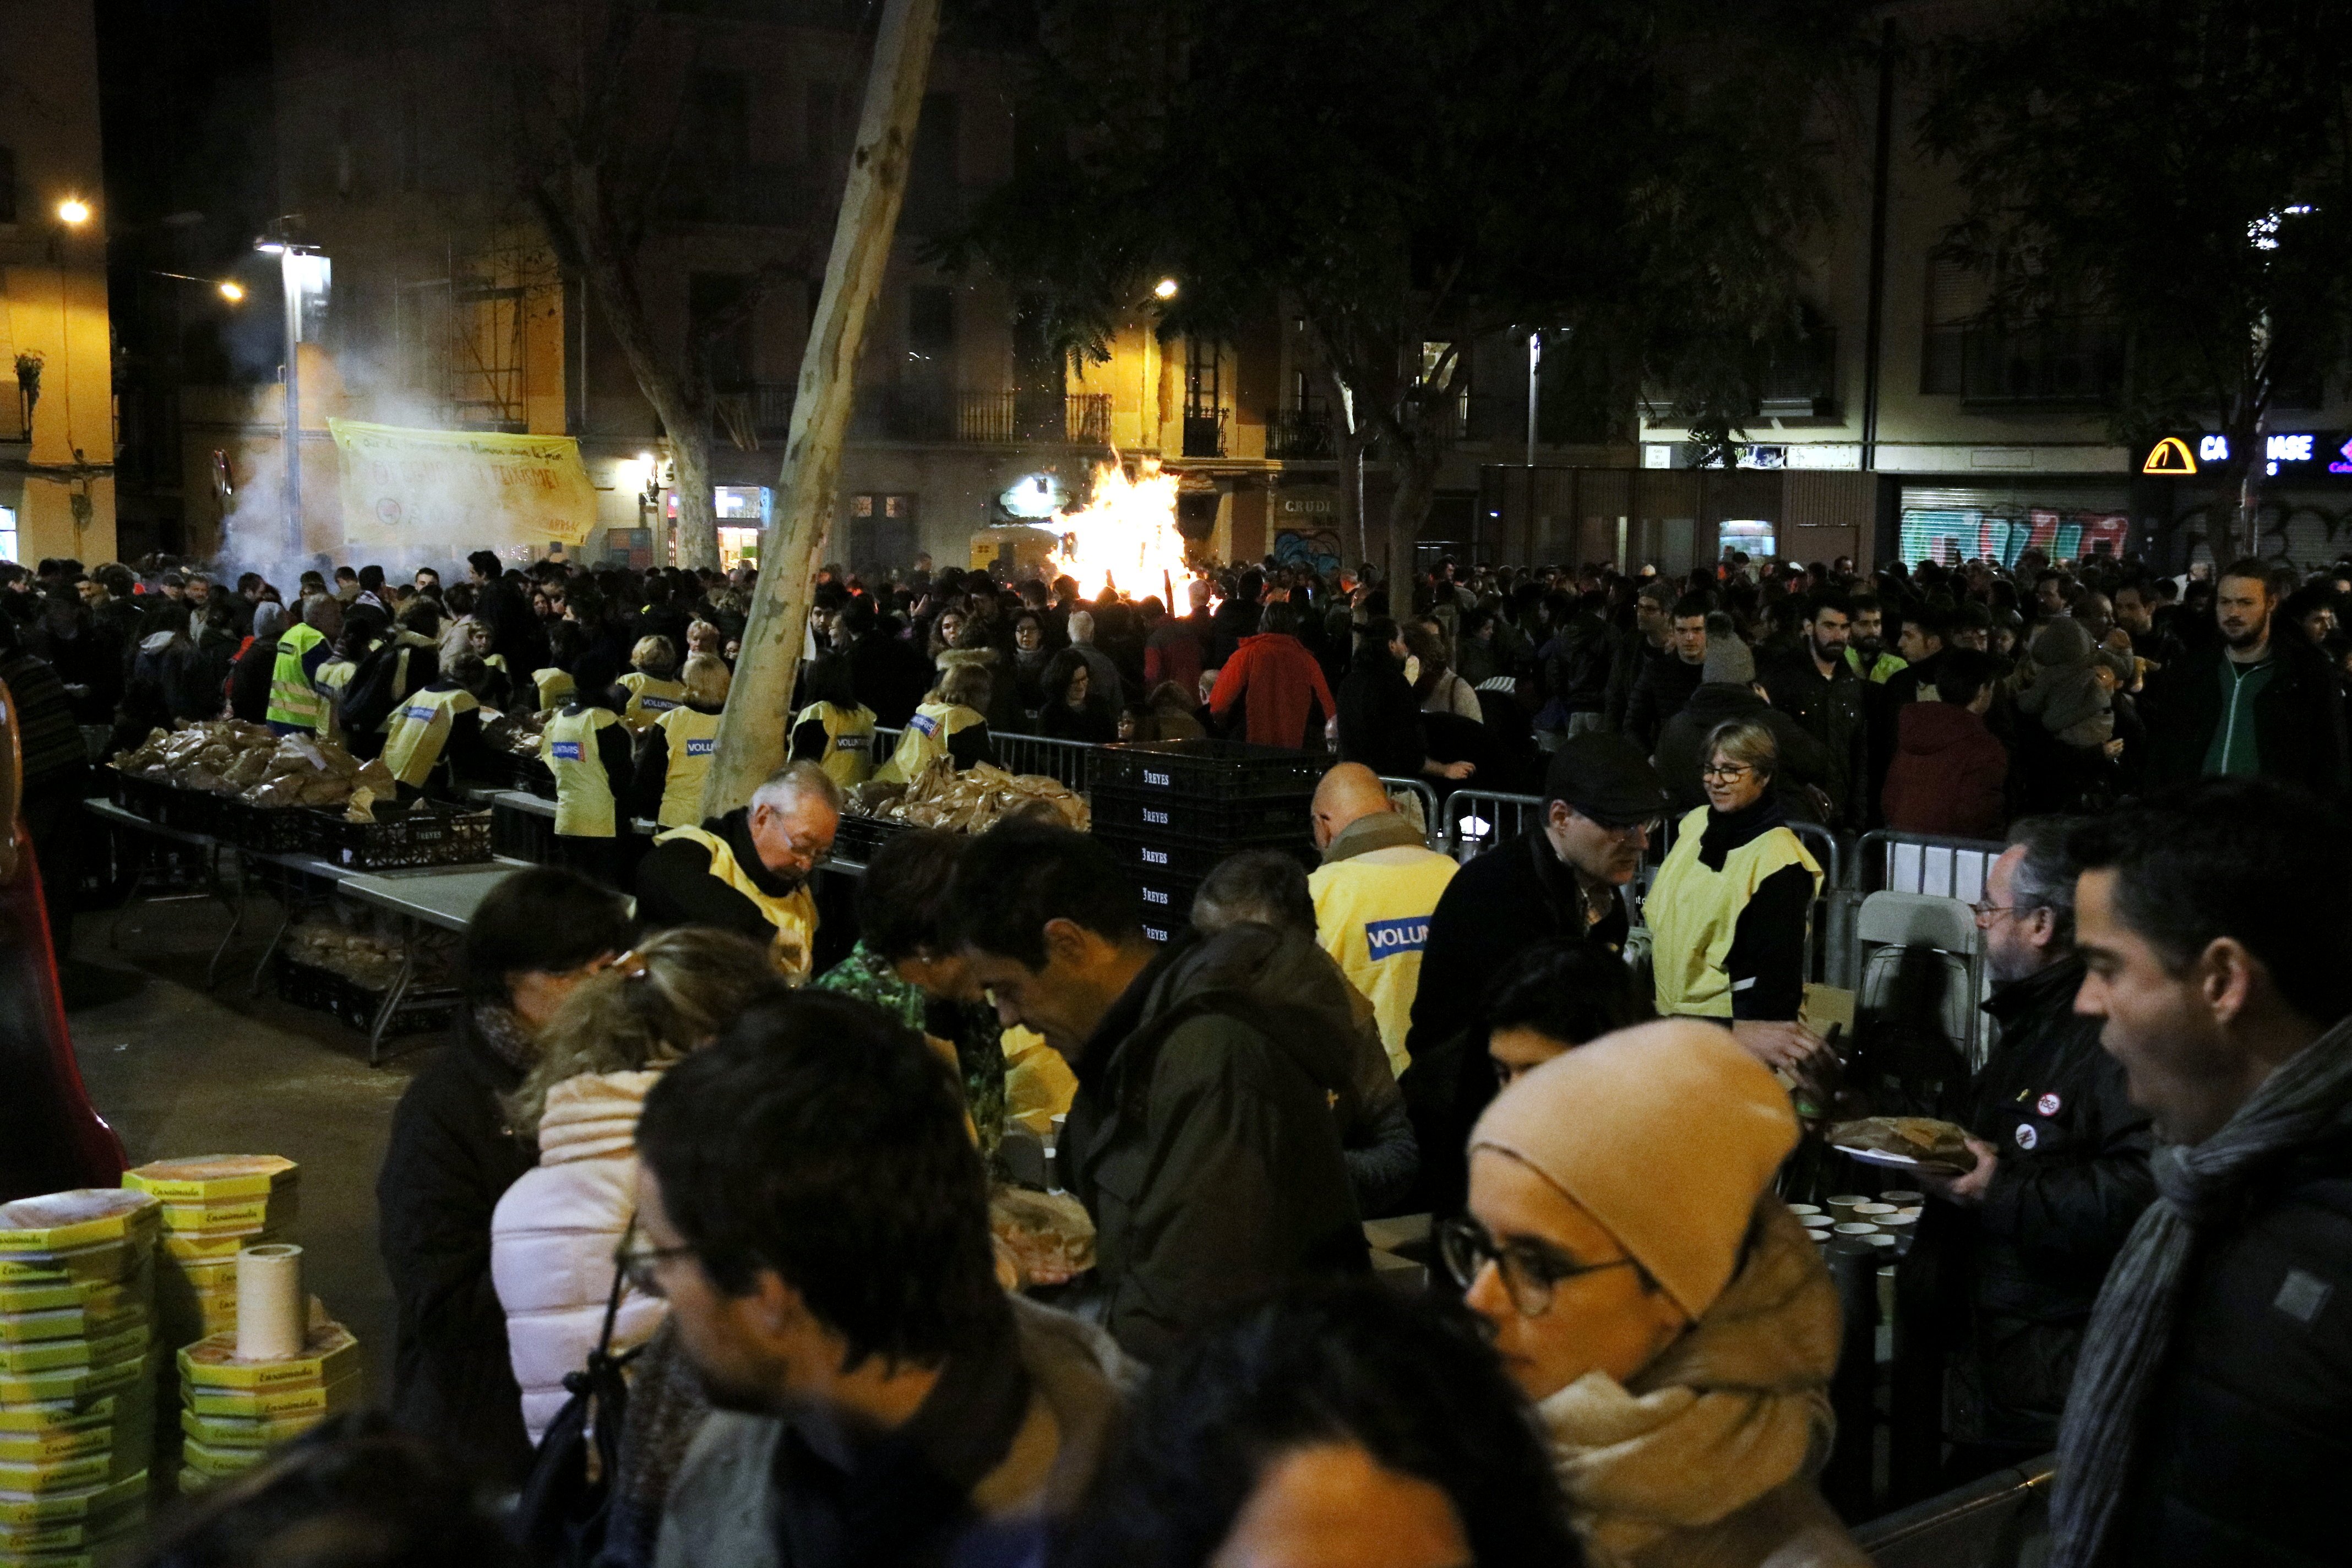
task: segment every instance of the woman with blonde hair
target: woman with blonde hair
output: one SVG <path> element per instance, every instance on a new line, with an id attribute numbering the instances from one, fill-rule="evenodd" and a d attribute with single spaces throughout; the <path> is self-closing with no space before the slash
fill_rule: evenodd
<path id="1" fill-rule="evenodd" d="M 1704 1016 L 1733 1026 L 1743 1045 L 1773 1065 L 1792 1067 L 1811 1052 L 1808 1040 L 1787 1029 L 1742 1028 L 1750 1023 L 1792 1024 L 1803 1003 L 1807 930 L 1823 871 L 1789 826 L 1772 784 L 1780 762 L 1776 736 L 1759 718 L 1741 717 L 1721 722 L 1707 736 L 1700 778 L 1709 804 L 1685 816 L 1643 906 L 1653 936 L 1656 1008 L 1661 1016 Z"/>
<path id="2" fill-rule="evenodd" d="M 507 1319 L 509 1347 L 530 1440 L 535 1446 L 568 1397 L 562 1379 L 582 1367 L 597 1342 L 614 1279 L 614 1257 L 635 1213 L 635 1129 L 646 1095 L 666 1068 L 705 1044 L 739 1012 L 783 988 L 761 948 L 732 933 L 689 926 L 653 935 L 570 993 L 538 1034 L 540 1055 L 505 1105 L 509 1127 L 519 1140 L 537 1139 L 540 1163 L 508 1188 L 497 1205 L 491 1224 L 491 1275 Z M 615 1350 L 646 1342 L 662 1320 L 663 1302 L 625 1288 L 614 1323 Z"/>
<path id="3" fill-rule="evenodd" d="M 685 689 L 677 679 L 678 657 L 675 645 L 668 637 L 654 636 L 639 638 L 631 651 L 632 668 L 618 679 L 612 691 L 623 721 L 634 734 L 640 735 L 651 728 L 662 713 L 671 710 L 685 700 Z"/>
<path id="4" fill-rule="evenodd" d="M 725 663 L 714 655 L 698 653 L 688 658 L 681 673 L 682 703 L 660 712 L 642 738 L 630 792 L 632 816 L 655 819 L 663 828 L 700 824 L 702 790 L 715 754 L 719 724 L 732 678 Z"/>
<path id="5" fill-rule="evenodd" d="M 945 755 L 959 771 L 995 759 L 989 727 L 982 710 L 989 701 L 991 679 L 985 669 L 968 663 L 943 668 L 936 686 L 908 721 L 892 756 L 873 776 L 878 782 L 912 783 L 934 759 Z"/>

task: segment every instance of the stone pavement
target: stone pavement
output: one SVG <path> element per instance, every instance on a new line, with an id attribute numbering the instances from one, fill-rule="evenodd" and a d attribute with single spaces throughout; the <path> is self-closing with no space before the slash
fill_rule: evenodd
<path id="1" fill-rule="evenodd" d="M 307 1287 L 361 1342 L 372 1399 L 388 1394 L 394 1330 L 394 1301 L 376 1244 L 374 1183 L 397 1099 L 438 1041 L 411 1038 L 383 1068 L 367 1067 L 365 1037 L 323 1015 L 247 992 L 251 971 L 274 917 L 252 928 L 272 907 L 259 900 L 215 990 L 204 989 L 204 968 L 228 920 L 220 906 L 199 900 L 142 901 L 123 917 L 119 948 L 109 944 L 111 912 L 79 917 L 74 959 L 68 968 L 68 1021 L 90 1101 L 121 1136 L 131 1162 L 215 1152 L 276 1153 L 300 1164 L 300 1213 L 289 1238 L 304 1247 Z"/>

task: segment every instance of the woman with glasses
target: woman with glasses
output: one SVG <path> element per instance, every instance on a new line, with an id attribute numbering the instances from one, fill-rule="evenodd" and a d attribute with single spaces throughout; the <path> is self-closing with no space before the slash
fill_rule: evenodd
<path id="1" fill-rule="evenodd" d="M 1652 934 L 1656 1006 L 1660 1016 L 1706 1017 L 1728 1024 L 1795 1021 L 1802 1008 L 1807 926 L 1822 879 L 1822 869 L 1792 830 L 1771 787 L 1780 759 L 1772 731 L 1759 720 L 1727 720 L 1708 735 L 1701 777 L 1709 802 L 1677 823 L 1675 841 L 1644 901 L 1644 915 Z M 1773 1065 L 1799 1066 L 1812 1051 L 1800 1030 L 1737 1030 L 1744 1046 Z"/>
<path id="2" fill-rule="evenodd" d="M 1815 1247 L 1771 1189 L 1776 1172 L 1797 1142 L 1797 1121 L 1777 1079 L 1717 1027 L 1666 1019 L 1583 1044 L 1518 1077 L 1485 1111 L 1471 1139 L 1468 1214 L 1440 1227 L 1441 1255 L 1546 1431 L 1588 1563 L 1641 1568 L 1704 1563 L 1712 1568 L 1859 1568 L 1868 1561 L 1820 1496 L 1812 1479 L 1831 1449 L 1834 1423 L 1827 1394 L 1841 1343 L 1837 1294 Z"/>

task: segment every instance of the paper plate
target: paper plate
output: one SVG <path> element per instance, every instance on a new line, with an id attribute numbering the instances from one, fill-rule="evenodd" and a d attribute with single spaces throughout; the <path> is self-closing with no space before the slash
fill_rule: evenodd
<path id="1" fill-rule="evenodd" d="M 1911 1169 L 1937 1174 L 1963 1174 L 1966 1170 L 1938 1163 L 1927 1163 L 1913 1157 L 1840 1144 L 1831 1146 L 1838 1152 L 1864 1163 L 1881 1167 Z"/>

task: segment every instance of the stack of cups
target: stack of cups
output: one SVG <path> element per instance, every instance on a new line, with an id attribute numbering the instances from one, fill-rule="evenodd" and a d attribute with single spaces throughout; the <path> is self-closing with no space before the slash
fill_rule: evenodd
<path id="1" fill-rule="evenodd" d="M 1793 1204 L 1787 1206 L 1807 1232 L 1809 1238 L 1817 1244 L 1826 1244 L 1831 1237 L 1834 1221 L 1818 1205 L 1807 1204 Z"/>
<path id="2" fill-rule="evenodd" d="M 148 1194 L 115 1189 L 79 1189 L 0 1205 L 0 1568 L 41 1568 L 89 1561 L 96 1547 L 138 1530 L 145 1521 L 150 1461 L 154 1448 L 153 1256 L 160 1205 Z"/>
<path id="3" fill-rule="evenodd" d="M 179 1426 L 184 1436 L 179 1489 L 192 1492 L 258 1466 L 272 1447 L 362 1400 L 358 1343 L 343 1327 L 310 1314 L 301 1282 L 299 1247 L 267 1244 L 247 1250 L 237 1258 L 237 1325 L 182 1350 L 178 1357 L 184 1396 Z"/>
<path id="4" fill-rule="evenodd" d="M 1904 1209 L 1892 1203 L 1858 1194 L 1840 1194 L 1826 1198 L 1823 1203 L 1832 1222 L 1829 1244 L 1845 1252 L 1878 1251 L 1886 1253 L 1890 1260 L 1907 1249 L 1918 1212 L 1917 1208 Z"/>

